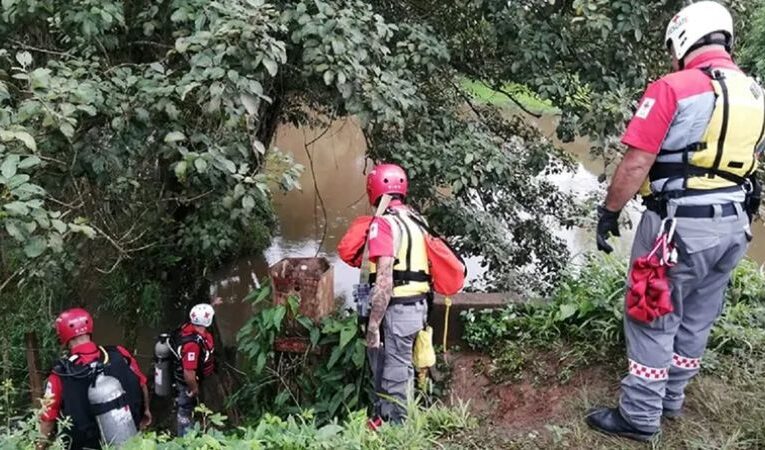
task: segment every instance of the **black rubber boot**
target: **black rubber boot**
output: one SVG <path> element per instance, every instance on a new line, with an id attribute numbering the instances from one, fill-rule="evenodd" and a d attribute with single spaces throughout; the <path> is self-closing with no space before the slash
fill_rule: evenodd
<path id="1" fill-rule="evenodd" d="M 643 442 L 650 441 L 658 432 L 649 433 L 637 429 L 631 426 L 622 416 L 617 408 L 595 408 L 587 412 L 585 419 L 586 423 L 592 428 L 600 432 L 605 434 L 623 437 Z"/>
<path id="2" fill-rule="evenodd" d="M 676 420 L 682 418 L 684 414 L 682 409 L 677 410 L 663 409 L 662 414 L 662 418 L 672 420 Z"/>

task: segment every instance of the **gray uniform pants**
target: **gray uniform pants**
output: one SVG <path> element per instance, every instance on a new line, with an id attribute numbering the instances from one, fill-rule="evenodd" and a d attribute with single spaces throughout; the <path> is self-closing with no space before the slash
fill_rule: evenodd
<path id="1" fill-rule="evenodd" d="M 382 326 L 382 345 L 377 352 L 370 352 L 370 364 L 372 371 L 376 395 L 374 408 L 375 414 L 384 420 L 393 423 L 400 423 L 405 419 L 407 401 L 412 393 L 414 384 L 414 370 L 412 360 L 413 345 L 417 334 L 426 324 L 427 306 L 425 299 L 415 304 L 396 304 L 389 306 L 386 311 Z"/>
<path id="2" fill-rule="evenodd" d="M 732 271 L 745 254 L 748 246 L 749 223 L 746 214 L 738 207 L 738 215 L 721 217 L 718 209 L 716 218 L 677 218 L 676 232 L 685 244 L 687 255 L 681 252 L 678 263 L 668 271 L 674 312 L 664 316 L 647 325 L 633 320 L 625 315 L 624 324 L 629 362 L 629 374 L 621 381 L 620 413 L 635 428 L 648 432 L 659 430 L 662 409 L 678 410 L 683 406 L 685 385 L 699 372 L 701 359 L 713 324 L 723 311 L 725 291 Z M 652 250 L 661 222 L 660 215 L 646 210 L 637 230 L 632 250 L 631 262 Z"/>

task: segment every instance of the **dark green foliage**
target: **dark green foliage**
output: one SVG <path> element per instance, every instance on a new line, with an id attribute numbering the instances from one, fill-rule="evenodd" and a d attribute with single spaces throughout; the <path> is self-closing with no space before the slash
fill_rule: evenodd
<path id="1" fill-rule="evenodd" d="M 462 314 L 466 324 L 465 339 L 472 348 L 487 352 L 495 358 L 497 369 L 493 374 L 497 379 L 516 378 L 542 352 L 552 353 L 565 367 L 618 362 L 624 353 L 624 338 L 622 325 L 626 272 L 626 262 L 609 256 L 590 256 L 579 270 L 570 270 L 550 298 L 530 303 L 511 304 L 500 310 L 468 311 Z M 730 364 L 724 367 L 717 362 L 721 356 L 733 357 L 739 367 L 745 370 L 752 358 L 761 358 L 765 352 L 765 278 L 760 267 L 746 259 L 734 270 L 730 287 L 726 294 L 727 305 L 723 315 L 713 329 L 705 361 L 705 371 L 731 370 Z"/>
<path id="2" fill-rule="evenodd" d="M 366 349 L 363 338 L 358 331 L 356 315 L 326 317 L 319 325 L 299 314 L 299 297 L 290 297 L 285 305 L 270 306 L 271 286 L 265 286 L 249 295 L 256 314 L 242 327 L 238 335 L 238 348 L 245 360 L 244 367 L 247 377 L 242 387 L 232 400 L 242 411 L 248 411 L 249 418 L 257 418 L 268 412 L 278 415 L 292 414 L 311 409 L 320 423 L 325 423 L 334 417 L 344 417 L 348 412 L 361 408 L 365 408 L 371 404 L 371 383 L 366 362 Z M 292 335 L 303 336 L 307 345 L 306 352 L 297 354 L 277 352 L 274 347 L 277 338 L 291 334 L 285 332 L 285 327 L 289 327 Z"/>

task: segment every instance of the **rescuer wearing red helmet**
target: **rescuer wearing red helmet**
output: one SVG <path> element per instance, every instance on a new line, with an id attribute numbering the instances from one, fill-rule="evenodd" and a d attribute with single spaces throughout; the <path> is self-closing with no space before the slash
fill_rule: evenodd
<path id="1" fill-rule="evenodd" d="M 40 427 L 42 438 L 37 444 L 38 449 L 48 448 L 50 438 L 54 435 L 57 420 L 62 417 L 69 417 L 72 425 L 64 433 L 70 443 L 70 449 L 74 450 L 86 448 L 100 449 L 105 417 L 113 410 L 123 411 L 125 406 L 129 407 L 135 427 L 143 429 L 151 425 L 152 417 L 150 412 L 147 379 L 141 371 L 135 359 L 128 350 L 120 346 L 101 347 L 92 342 L 93 319 L 87 311 L 81 308 L 72 308 L 62 312 L 55 321 L 55 329 L 61 344 L 67 348 L 69 356 L 56 362 L 47 382 L 45 395 L 43 400 L 44 408 L 40 418 Z M 89 389 L 99 376 L 113 377 L 120 382 L 122 395 L 118 391 L 113 404 L 99 404 L 97 409 L 91 403 Z M 121 426 L 115 422 L 114 427 Z"/>
<path id="2" fill-rule="evenodd" d="M 367 194 L 371 205 L 377 207 L 383 195 L 387 194 L 393 197 L 389 206 L 383 215 L 374 218 L 369 228 L 368 236 L 371 294 L 366 339 L 375 386 L 375 392 L 379 394 L 375 404 L 375 417 L 369 422 L 376 427 L 382 420 L 396 423 L 403 421 L 406 413 L 405 406 L 413 388 L 414 372 L 412 361 L 413 346 L 417 333 L 426 326 L 428 305 L 432 295 L 425 239 L 425 232 L 417 221 L 424 223 L 418 213 L 404 203 L 408 188 L 407 174 L 400 166 L 392 164 L 382 164 L 373 168 L 367 178 Z"/>

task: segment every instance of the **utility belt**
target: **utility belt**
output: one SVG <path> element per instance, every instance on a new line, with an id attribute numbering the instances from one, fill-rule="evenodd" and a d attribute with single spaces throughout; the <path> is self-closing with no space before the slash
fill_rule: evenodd
<path id="1" fill-rule="evenodd" d="M 427 273 L 423 271 L 407 271 L 393 270 L 393 277 L 394 287 L 397 287 L 405 285 L 411 282 L 431 282 L 431 276 Z M 368 278 L 368 282 L 370 285 L 374 285 L 376 281 L 376 273 L 371 273 Z"/>
<path id="2" fill-rule="evenodd" d="M 737 215 L 738 210 L 744 211 L 746 205 L 738 203 L 738 208 L 736 203 L 732 202 L 718 205 L 676 205 L 674 215 L 675 218 L 715 218 L 719 207 L 719 217 L 725 217 Z M 659 214 L 662 219 L 666 218 L 668 214 L 667 210 L 668 200 L 664 199 L 658 199 L 654 197 L 643 197 L 643 205 L 649 210 Z"/>
<path id="3" fill-rule="evenodd" d="M 427 301 L 428 294 L 417 294 L 419 295 L 396 297 L 392 297 L 389 302 L 389 306 L 400 305 L 407 305 L 409 306 L 414 305 L 421 304 Z"/>

